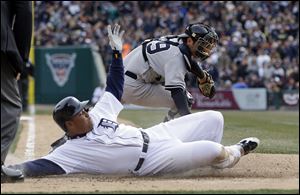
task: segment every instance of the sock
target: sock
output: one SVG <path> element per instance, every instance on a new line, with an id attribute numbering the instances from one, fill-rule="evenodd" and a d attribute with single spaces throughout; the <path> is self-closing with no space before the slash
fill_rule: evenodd
<path id="1" fill-rule="evenodd" d="M 239 160 L 242 155 L 241 150 L 241 146 L 237 145 L 231 145 L 233 146 L 228 146 L 222 147 L 222 151 L 220 155 L 216 160 L 214 164 L 212 166 L 215 168 L 221 169 L 226 168 L 230 168 L 234 166 Z"/>

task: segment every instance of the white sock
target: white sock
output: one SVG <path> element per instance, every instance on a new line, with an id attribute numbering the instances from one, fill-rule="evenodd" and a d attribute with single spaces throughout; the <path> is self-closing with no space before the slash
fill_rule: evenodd
<path id="1" fill-rule="evenodd" d="M 223 149 L 220 155 L 216 160 L 216 162 L 212 165 L 213 167 L 221 169 L 226 168 L 230 168 L 234 166 L 239 160 L 242 155 L 241 150 L 241 146 L 237 145 L 233 145 L 231 146 L 227 146 L 223 147 Z"/>

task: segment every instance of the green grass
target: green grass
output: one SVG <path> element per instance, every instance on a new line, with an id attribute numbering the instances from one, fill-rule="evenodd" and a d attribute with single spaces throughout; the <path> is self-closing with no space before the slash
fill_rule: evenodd
<path id="1" fill-rule="evenodd" d="M 261 141 L 261 146 L 255 151 L 259 153 L 268 153 L 299 154 L 299 111 L 221 111 L 224 117 L 224 131 L 222 144 L 229 145 L 237 142 L 243 138 L 253 136 L 258 137 Z M 156 124 L 162 121 L 166 113 L 166 110 L 123 110 L 119 116 L 124 119 L 129 120 L 142 127 L 146 128 Z"/>
<path id="2" fill-rule="evenodd" d="M 281 111 L 273 112 L 275 111 L 259 112 L 233 112 L 227 111 L 223 112 L 225 121 L 224 142 L 226 144 L 231 143 L 242 137 L 254 136 L 258 137 L 261 141 L 261 145 L 257 151 L 264 153 L 299 153 L 299 112 L 293 112 Z"/>

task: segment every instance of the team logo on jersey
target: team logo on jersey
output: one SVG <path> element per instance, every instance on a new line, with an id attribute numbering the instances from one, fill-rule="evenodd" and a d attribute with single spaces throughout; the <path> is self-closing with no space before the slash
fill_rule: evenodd
<path id="1" fill-rule="evenodd" d="M 98 126 L 98 127 L 101 126 L 104 128 L 110 128 L 114 130 L 115 131 L 118 127 L 119 126 L 118 123 L 115 122 L 104 118 L 102 118 L 99 123 Z"/>
<path id="2" fill-rule="evenodd" d="M 51 55 L 47 53 L 46 56 L 46 62 L 50 69 L 55 82 L 56 82 L 58 86 L 63 87 L 67 81 L 68 81 L 71 70 L 74 66 L 75 65 L 76 53 L 68 54 L 58 53 L 60 54 L 53 54 Z"/>

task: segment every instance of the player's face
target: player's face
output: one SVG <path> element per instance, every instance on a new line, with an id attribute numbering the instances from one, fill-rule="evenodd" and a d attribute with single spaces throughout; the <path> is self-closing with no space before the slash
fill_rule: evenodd
<path id="1" fill-rule="evenodd" d="M 213 52 L 216 47 L 216 45 L 215 43 L 211 44 L 206 41 L 202 39 L 200 39 L 197 41 L 193 41 L 192 39 L 188 38 L 188 42 L 187 42 L 191 51 L 193 57 L 202 61 L 210 56 Z"/>
<path id="2" fill-rule="evenodd" d="M 68 128 L 68 132 L 66 133 L 70 136 L 73 136 L 78 134 L 82 134 L 90 131 L 92 128 L 93 127 L 91 119 L 89 116 L 88 112 L 84 110 L 83 110 L 76 115 L 70 120 L 66 122 Z"/>
<path id="3" fill-rule="evenodd" d="M 197 50 L 195 42 L 190 38 L 187 39 L 187 44 L 190 49 L 191 53 L 194 58 L 198 58 L 197 54 Z"/>

